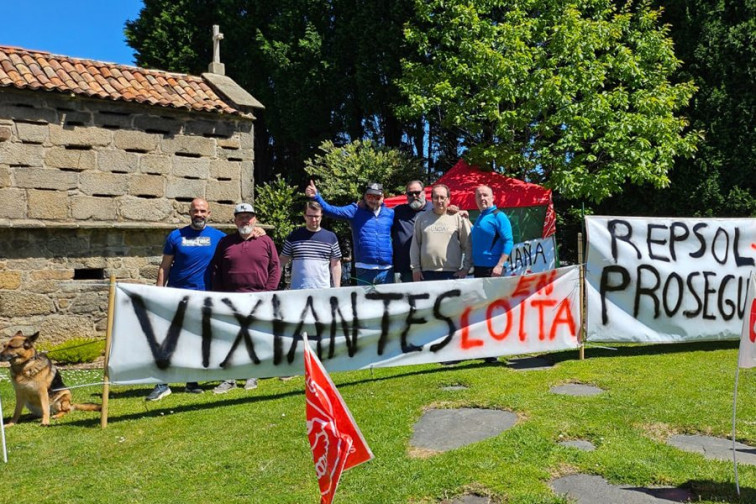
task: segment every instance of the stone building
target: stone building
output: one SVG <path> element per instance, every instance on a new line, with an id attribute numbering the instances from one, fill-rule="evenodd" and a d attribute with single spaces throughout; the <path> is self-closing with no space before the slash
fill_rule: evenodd
<path id="1" fill-rule="evenodd" d="M 0 45 L 0 257 L 0 337 L 19 331 L 41 330 L 44 341 L 59 341 L 70 337 L 103 335 L 106 327 L 108 279 L 112 273 L 122 281 L 155 283 L 164 238 L 171 229 L 188 224 L 188 203 L 195 197 L 205 197 L 211 204 L 213 226 L 231 225 L 233 204 L 253 199 L 253 110 L 263 106 L 226 76 L 212 73 L 194 76 L 73 58 Z"/>

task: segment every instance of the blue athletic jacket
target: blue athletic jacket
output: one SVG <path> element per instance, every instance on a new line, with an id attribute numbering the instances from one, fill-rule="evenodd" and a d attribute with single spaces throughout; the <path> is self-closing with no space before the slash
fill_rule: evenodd
<path id="1" fill-rule="evenodd" d="M 361 208 L 355 203 L 344 206 L 333 206 L 327 203 L 318 192 L 314 199 L 322 206 L 324 215 L 328 217 L 348 220 L 351 224 L 354 258 L 355 262 L 359 262 L 367 264 L 385 266 L 392 265 L 392 247 L 391 230 L 394 218 L 394 211 L 383 204 L 377 216 L 368 208 Z"/>
<path id="2" fill-rule="evenodd" d="M 473 265 L 481 267 L 491 267 L 495 266 L 503 253 L 510 254 L 514 244 L 511 223 L 505 214 L 493 206 L 482 211 L 474 223 L 471 234 L 472 240 L 473 258 Z"/>

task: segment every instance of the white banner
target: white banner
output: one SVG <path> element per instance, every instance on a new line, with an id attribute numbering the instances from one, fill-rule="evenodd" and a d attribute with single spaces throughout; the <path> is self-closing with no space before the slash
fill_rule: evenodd
<path id="1" fill-rule="evenodd" d="M 505 274 L 509 276 L 516 276 L 540 272 L 550 271 L 556 268 L 556 256 L 555 235 L 549 237 L 530 240 L 515 244 L 510 254 L 507 268 Z"/>
<path id="2" fill-rule="evenodd" d="M 739 339 L 746 307 L 747 292 L 756 257 L 756 219 L 722 219 L 611 217 L 586 217 L 588 248 L 586 264 L 587 341 L 607 342 L 671 342 Z"/>
<path id="3" fill-rule="evenodd" d="M 746 312 L 743 322 L 739 353 L 738 364 L 740 368 L 751 368 L 756 367 L 756 272 L 751 277 L 751 283 L 747 299 L 746 307 L 750 307 Z"/>
<path id="4" fill-rule="evenodd" d="M 294 375 L 303 373 L 302 333 L 307 332 L 311 345 L 329 371 L 418 364 L 578 348 L 577 334 L 580 326 L 579 275 L 577 266 L 527 276 L 439 281 L 319 290 L 299 290 L 256 293 L 215 293 L 119 283 L 116 288 L 112 342 L 108 371 L 111 381 L 118 383 L 167 383 Z"/>

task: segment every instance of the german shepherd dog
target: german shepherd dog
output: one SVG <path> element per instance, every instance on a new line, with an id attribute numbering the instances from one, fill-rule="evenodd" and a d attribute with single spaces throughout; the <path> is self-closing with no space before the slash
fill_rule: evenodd
<path id="1" fill-rule="evenodd" d="M 24 405 L 34 416 L 42 418 L 41 426 L 49 426 L 50 416 L 58 418 L 75 409 L 85 411 L 99 411 L 101 406 L 93 403 L 73 404 L 71 392 L 65 385 L 59 372 L 47 356 L 37 353 L 34 347 L 34 342 L 39 338 L 39 331 L 30 336 L 25 336 L 19 330 L 9 341 L 0 353 L 0 361 L 6 361 L 10 363 L 10 373 L 15 392 L 16 400 L 15 410 L 12 419 L 5 426 L 11 426 L 19 421 Z"/>

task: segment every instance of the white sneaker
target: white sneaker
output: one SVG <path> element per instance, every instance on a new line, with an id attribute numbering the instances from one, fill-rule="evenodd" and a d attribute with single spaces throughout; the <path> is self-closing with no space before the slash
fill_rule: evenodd
<path id="1" fill-rule="evenodd" d="M 258 386 L 258 382 L 256 378 L 251 378 L 246 380 L 244 387 L 245 390 L 249 390 L 256 389 Z"/>
<path id="2" fill-rule="evenodd" d="M 237 387 L 235 380 L 226 380 L 214 388 L 213 391 L 216 394 L 223 394 Z"/>

